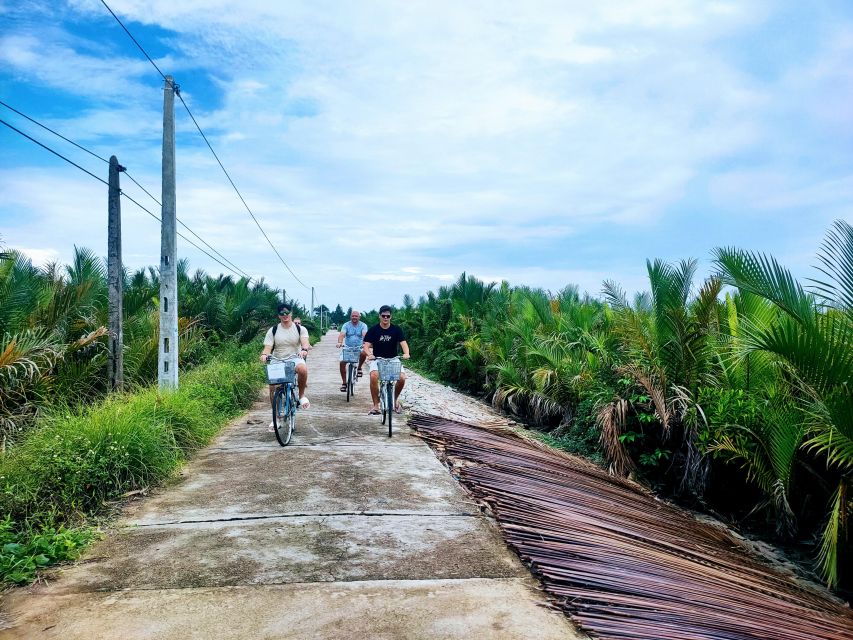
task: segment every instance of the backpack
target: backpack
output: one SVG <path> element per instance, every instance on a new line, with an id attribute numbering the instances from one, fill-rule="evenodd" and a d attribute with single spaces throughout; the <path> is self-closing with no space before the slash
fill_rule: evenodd
<path id="1" fill-rule="evenodd" d="M 301 323 L 294 323 L 294 324 L 297 329 L 298 335 L 301 340 L 301 333 L 302 327 Z M 274 339 L 277 331 L 277 327 L 280 326 L 278 322 L 277 324 L 272 327 L 272 333 Z"/>

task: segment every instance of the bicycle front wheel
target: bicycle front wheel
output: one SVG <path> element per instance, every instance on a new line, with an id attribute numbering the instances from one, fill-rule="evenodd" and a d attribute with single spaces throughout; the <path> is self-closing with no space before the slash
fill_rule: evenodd
<path id="1" fill-rule="evenodd" d="M 286 446 L 291 440 L 293 429 L 293 419 L 291 415 L 293 411 L 291 396 L 289 385 L 282 385 L 275 391 L 273 416 L 275 435 L 281 447 Z"/>
<path id="2" fill-rule="evenodd" d="M 347 402 L 349 402 L 350 398 L 354 393 L 355 370 L 355 366 L 351 363 L 347 366 Z"/>
<path id="3" fill-rule="evenodd" d="M 392 437 L 392 419 L 394 412 L 395 405 L 394 401 L 395 383 L 390 381 L 386 386 L 386 390 L 387 396 L 386 401 L 386 405 L 388 413 L 388 437 Z"/>

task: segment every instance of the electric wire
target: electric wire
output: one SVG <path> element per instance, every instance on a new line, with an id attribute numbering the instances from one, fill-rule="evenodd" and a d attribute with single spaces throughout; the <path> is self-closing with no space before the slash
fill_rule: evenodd
<path id="1" fill-rule="evenodd" d="M 253 213 L 227 171 L 202 130 L 180 93 L 176 93 L 178 97 L 219 165 L 253 220 L 279 259 L 294 279 L 307 289 L 311 289 L 293 271 L 290 267 L 284 260 Z"/>
<path id="2" fill-rule="evenodd" d="M 93 173 L 56 151 L 0 118 L 0 122 L 4 125 L 48 151 L 102 183 L 109 187 L 109 183 Z M 177 235 L 201 252 L 219 264 L 224 268 L 238 276 L 245 277 L 237 271 L 228 266 L 200 247 L 191 240 L 177 231 Z M 159 217 L 133 198 L 120 190 L 120 195 L 124 197 L 159 222 L 162 222 L 160 217 Z"/>
<path id="3" fill-rule="evenodd" d="M 136 45 L 163 78 L 165 81 L 166 77 L 157 65 L 122 22 L 105 1 L 101 0 L 102 3 L 107 9 L 126 33 Z"/>
<path id="4" fill-rule="evenodd" d="M 95 153 L 61 134 L 18 110 L 1 100 L 0 99 L 0 104 L 10 110 L 31 122 L 57 136 L 67 142 L 96 158 L 106 163 L 110 163 L 108 160 Z"/>
<path id="5" fill-rule="evenodd" d="M 170 84 L 181 102 L 219 165 L 258 228 L 280 261 L 297 282 L 307 289 L 311 289 L 294 272 L 286 262 L 276 248 L 248 205 L 210 143 L 181 95 L 177 85 L 173 81 L 169 82 L 167 78 L 141 45 L 104 0 L 100 0 L 122 28 L 154 67 L 163 79 Z"/>
<path id="6" fill-rule="evenodd" d="M 94 157 L 108 164 L 108 160 L 68 138 L 60 133 L 38 121 L 0 100 L 0 104 L 26 119 L 32 123 L 46 130 L 85 152 Z M 241 269 L 213 247 L 180 219 L 176 217 L 177 222 L 185 229 L 216 254 L 231 266 L 231 270 L 241 276 L 247 278 L 250 282 L 252 279 L 246 271 Z M 131 181 L 151 198 L 158 206 L 162 206 L 161 202 L 142 185 L 125 169 L 124 173 Z M 121 195 L 126 195 L 123 191 Z"/>

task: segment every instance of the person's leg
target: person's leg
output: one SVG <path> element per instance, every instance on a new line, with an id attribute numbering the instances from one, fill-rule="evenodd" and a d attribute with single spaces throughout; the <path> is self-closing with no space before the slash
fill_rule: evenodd
<path id="1" fill-rule="evenodd" d="M 296 365 L 295 369 L 297 376 L 297 383 L 300 402 L 305 396 L 305 392 L 307 385 L 308 376 L 307 365 L 303 362 Z"/>
<path id="2" fill-rule="evenodd" d="M 362 369 L 362 367 L 367 357 L 367 354 L 363 351 L 360 352 L 358 367 L 358 375 L 361 375 Z"/>
<path id="3" fill-rule="evenodd" d="M 273 405 L 275 390 L 278 385 L 269 385 L 269 390 L 270 404 L 272 408 L 272 411 L 275 411 Z M 268 426 L 268 431 L 272 431 L 274 428 L 274 421 L 271 420 L 270 424 Z"/>
<path id="4" fill-rule="evenodd" d="M 399 405 L 399 397 L 405 385 L 406 378 L 405 373 L 401 371 L 400 379 L 397 382 L 395 386 L 395 410 Z"/>
<path id="5" fill-rule="evenodd" d="M 343 359 L 340 363 L 340 372 L 342 383 L 342 385 L 346 385 L 346 370 L 347 364 Z"/>
<path id="6" fill-rule="evenodd" d="M 374 410 L 379 410 L 379 376 L 378 371 L 370 371 L 370 387 Z"/>

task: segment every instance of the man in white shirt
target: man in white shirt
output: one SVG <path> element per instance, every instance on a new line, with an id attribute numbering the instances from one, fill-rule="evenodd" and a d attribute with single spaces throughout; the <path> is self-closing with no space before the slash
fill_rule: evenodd
<path id="1" fill-rule="evenodd" d="M 260 356 L 260 361 L 266 363 L 271 355 L 278 359 L 292 359 L 296 364 L 295 368 L 301 409 L 308 409 L 310 404 L 305 394 L 308 376 L 307 366 L 304 359 L 310 348 L 308 331 L 305 327 L 297 326 L 293 321 L 290 307 L 285 304 L 280 304 L 277 310 L 280 323 L 269 329 L 264 340 L 264 346 Z M 276 385 L 269 385 L 270 401 L 272 405 Z M 272 422 L 269 429 L 273 428 Z"/>

